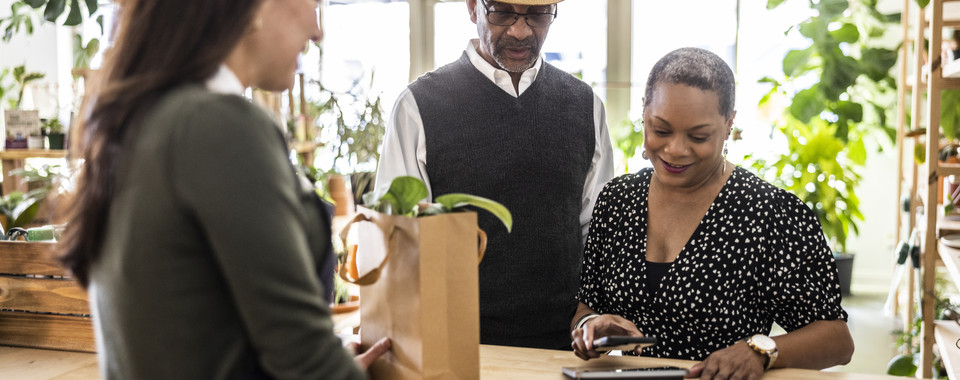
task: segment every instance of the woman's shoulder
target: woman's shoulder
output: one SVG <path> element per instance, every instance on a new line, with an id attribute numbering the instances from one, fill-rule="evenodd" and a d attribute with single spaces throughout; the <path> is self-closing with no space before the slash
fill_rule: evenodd
<path id="1" fill-rule="evenodd" d="M 650 180 L 653 169 L 651 168 L 645 168 L 633 173 L 621 175 L 612 179 L 604 185 L 603 193 L 613 196 L 619 194 L 630 194 L 637 190 L 646 189 L 649 185 Z"/>
<path id="2" fill-rule="evenodd" d="M 739 198 L 747 198 L 751 200 L 753 204 L 759 207 L 783 210 L 788 209 L 794 209 L 799 206 L 808 207 L 796 195 L 774 185 L 766 181 L 747 169 L 740 167 L 736 167 L 730 182 L 730 188 L 731 196 Z"/>
<path id="3" fill-rule="evenodd" d="M 263 115 L 256 107 L 243 97 L 236 95 L 211 92 L 201 85 L 197 84 L 189 84 L 180 86 L 164 93 L 158 100 L 155 107 L 151 113 L 162 118 L 175 117 L 197 119 L 195 118 L 218 120 L 223 119 L 240 120 L 252 117 L 257 117 Z"/>
<path id="4" fill-rule="evenodd" d="M 635 172 L 618 176 L 609 181 L 607 185 L 611 187 L 644 187 L 648 186 L 653 170 L 652 168 L 645 168 Z"/>

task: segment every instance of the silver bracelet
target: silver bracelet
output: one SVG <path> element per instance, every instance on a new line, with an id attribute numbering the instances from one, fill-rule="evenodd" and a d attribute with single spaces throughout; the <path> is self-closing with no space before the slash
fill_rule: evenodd
<path id="1" fill-rule="evenodd" d="M 600 317 L 600 314 L 593 313 L 595 314 L 589 314 L 584 316 L 579 319 L 575 326 L 574 330 L 581 329 L 586 323 L 588 321 L 595 318 Z"/>

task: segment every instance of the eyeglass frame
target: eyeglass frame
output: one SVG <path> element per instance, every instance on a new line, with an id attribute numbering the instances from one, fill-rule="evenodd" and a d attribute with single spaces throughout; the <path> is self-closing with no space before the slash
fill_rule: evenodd
<path id="1" fill-rule="evenodd" d="M 490 10 L 489 5 L 486 0 L 480 0 L 483 5 L 486 21 L 492 25 L 509 27 L 515 25 L 521 16 L 524 18 L 526 25 L 531 28 L 540 28 L 550 26 L 556 20 L 559 6 L 554 8 L 554 12 L 550 13 L 539 12 L 529 13 L 521 13 L 509 11 L 504 11 Z M 491 22 L 489 16 L 491 12 L 494 12 L 504 14 L 513 14 L 514 18 L 510 24 L 505 25 L 495 24 Z M 526 16 L 533 15 L 546 15 L 551 13 L 553 17 L 548 25 L 540 26 L 535 26 L 530 24 L 530 19 Z"/>

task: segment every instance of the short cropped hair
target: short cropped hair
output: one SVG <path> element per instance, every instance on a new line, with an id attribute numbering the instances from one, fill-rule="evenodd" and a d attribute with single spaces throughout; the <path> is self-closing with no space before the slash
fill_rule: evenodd
<path id="1" fill-rule="evenodd" d="M 685 85 L 717 93 L 719 100 L 719 112 L 726 118 L 733 116 L 735 100 L 735 81 L 733 72 L 723 59 L 708 50 L 687 47 L 675 50 L 667 54 L 654 65 L 648 77 L 643 104 L 645 108 L 652 99 L 654 90 L 661 82 Z"/>

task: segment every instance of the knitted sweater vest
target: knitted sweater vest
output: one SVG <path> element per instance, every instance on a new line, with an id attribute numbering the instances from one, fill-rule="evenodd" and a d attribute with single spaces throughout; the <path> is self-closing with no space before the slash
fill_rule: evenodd
<path id="1" fill-rule="evenodd" d="M 418 106 L 424 125 L 427 171 L 434 197 L 450 193 L 468 193 L 492 199 L 505 205 L 514 217 L 513 231 L 509 233 L 497 219 L 485 211 L 479 211 L 479 225 L 489 236 L 487 252 L 479 268 L 480 284 L 481 343 L 558 349 L 570 347 L 569 326 L 577 305 L 576 296 L 583 249 L 579 219 L 584 185 L 595 150 L 594 96 L 590 86 L 545 62 L 536 79 L 522 95 L 516 98 L 504 92 L 475 68 L 464 53 L 460 59 L 423 76 L 409 86 Z"/>

